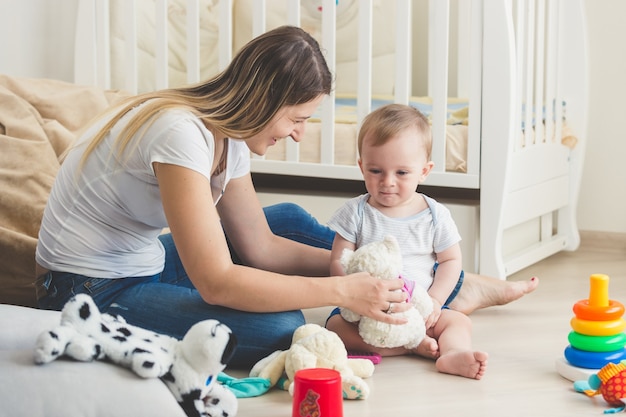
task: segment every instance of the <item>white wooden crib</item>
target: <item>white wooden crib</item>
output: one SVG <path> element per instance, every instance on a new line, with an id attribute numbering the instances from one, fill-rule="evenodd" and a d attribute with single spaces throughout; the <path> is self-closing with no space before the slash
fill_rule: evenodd
<path id="1" fill-rule="evenodd" d="M 307 137 L 299 144 L 290 141 L 252 162 L 253 174 L 340 180 L 361 180 L 357 164 L 355 137 L 361 119 L 373 108 L 387 101 L 413 104 L 427 112 L 432 120 L 434 169 L 425 185 L 457 191 L 474 190 L 480 203 L 478 271 L 502 278 L 561 250 L 575 250 L 579 244 L 576 211 L 587 127 L 587 61 L 583 0 L 322 0 L 81 0 L 77 23 L 75 82 L 138 92 L 199 81 L 223 68 L 242 44 L 264 30 L 283 24 L 300 25 L 317 37 L 326 51 L 329 65 L 336 74 L 336 88 L 307 127 Z M 513 236 L 515 250 L 503 251 L 505 235 Z"/>

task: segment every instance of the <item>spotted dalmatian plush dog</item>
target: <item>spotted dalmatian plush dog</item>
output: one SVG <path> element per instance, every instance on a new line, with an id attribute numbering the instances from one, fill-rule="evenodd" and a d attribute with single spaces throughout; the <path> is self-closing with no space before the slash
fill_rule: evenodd
<path id="1" fill-rule="evenodd" d="M 205 320 L 194 325 L 181 340 L 127 324 L 123 318 L 101 313 L 92 298 L 85 294 L 78 294 L 66 303 L 62 311 L 60 325 L 39 335 L 35 350 L 35 363 L 40 364 L 48 363 L 64 355 L 80 361 L 107 360 L 128 368 L 143 378 L 160 378 L 166 384 L 188 416 L 219 417 L 234 417 L 237 411 L 237 399 L 231 391 L 217 382 L 217 376 L 224 369 L 236 346 L 236 339 L 228 327 L 216 320 Z"/>

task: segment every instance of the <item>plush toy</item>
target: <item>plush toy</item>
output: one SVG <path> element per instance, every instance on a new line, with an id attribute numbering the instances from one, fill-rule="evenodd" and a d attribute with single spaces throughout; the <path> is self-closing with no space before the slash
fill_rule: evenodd
<path id="1" fill-rule="evenodd" d="M 78 294 L 66 303 L 62 311 L 60 326 L 39 335 L 36 343 L 35 360 L 36 364 L 45 364 L 63 355 L 82 361 L 107 360 L 130 369 L 143 378 L 160 378 L 166 384 L 188 416 L 231 417 L 237 414 L 237 400 L 232 392 L 215 381 L 233 354 L 236 344 L 236 339 L 229 328 L 216 320 L 207 320 L 194 324 L 181 340 L 127 324 L 122 317 L 101 313 L 91 297 L 85 294 Z"/>
<path id="2" fill-rule="evenodd" d="M 605 410 L 604 414 L 610 414 L 620 412 L 625 409 L 626 397 L 626 360 L 619 363 L 609 363 L 603 367 L 595 374 L 590 375 L 588 380 L 574 381 L 574 389 L 579 392 L 582 392 L 591 397 L 601 394 L 605 401 L 614 408 Z"/>
<path id="3" fill-rule="evenodd" d="M 374 319 L 359 315 L 346 308 L 340 308 L 341 317 L 350 322 L 358 322 L 359 333 L 365 342 L 373 346 L 388 348 L 403 346 L 408 349 L 412 349 L 418 346 L 425 336 L 425 319 L 433 310 L 432 300 L 424 288 L 417 286 L 413 286 L 410 301 L 413 307 L 405 312 L 389 314 L 406 317 L 408 322 L 400 325 L 388 324 Z M 355 251 L 344 250 L 340 260 L 346 274 L 365 271 L 378 278 L 388 280 L 401 278 L 402 258 L 398 242 L 393 236 L 387 236 L 382 241 L 370 243 L 359 248 Z"/>
<path id="4" fill-rule="evenodd" d="M 370 360 L 358 358 L 348 358 L 347 352 L 343 343 L 337 334 L 326 329 L 316 324 L 310 323 L 298 327 L 292 336 L 292 344 L 288 350 L 275 352 L 255 364 L 250 373 L 250 377 L 268 378 L 271 386 L 278 386 L 293 395 L 295 373 L 300 369 L 317 368 L 324 368 L 333 369 L 341 373 L 343 397 L 347 399 L 366 399 L 369 395 L 369 387 L 363 379 L 373 375 L 374 365 Z"/>

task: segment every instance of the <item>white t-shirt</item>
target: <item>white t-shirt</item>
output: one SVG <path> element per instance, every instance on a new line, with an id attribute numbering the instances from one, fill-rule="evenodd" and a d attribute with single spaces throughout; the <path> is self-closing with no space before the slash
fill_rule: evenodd
<path id="1" fill-rule="evenodd" d="M 386 216 L 368 203 L 369 194 L 364 194 L 349 200 L 335 212 L 327 224 L 347 241 L 355 244 L 357 248 L 372 242 L 381 241 L 388 235 L 395 236 L 400 246 L 403 263 L 402 276 L 427 290 L 431 286 L 434 278 L 433 269 L 436 259 L 436 253 L 444 251 L 461 240 L 457 227 L 451 216 L 450 212 L 445 206 L 431 198 L 422 194 L 428 204 L 428 208 L 414 215 L 404 218 L 394 218 Z"/>
<path id="2" fill-rule="evenodd" d="M 80 161 L 87 143 L 106 121 L 102 121 L 91 127 L 81 138 L 61 166 L 44 212 L 36 253 L 36 261 L 46 269 L 102 278 L 116 278 L 153 275 L 162 271 L 164 266 L 164 249 L 157 237 L 167 225 L 157 181 L 152 164 L 156 162 L 178 165 L 199 172 L 211 181 L 215 204 L 221 196 L 223 189 L 230 179 L 243 176 L 250 171 L 249 150 L 244 142 L 228 139 L 227 169 L 215 178 L 210 178 L 214 156 L 215 144 L 213 135 L 195 115 L 188 111 L 180 109 L 165 110 L 144 130 L 140 129 L 141 145 L 134 150 L 132 141 L 123 160 L 110 150 L 114 139 L 137 109 L 134 109 L 121 119 L 105 139 L 88 158 L 83 168 L 79 169 Z"/>

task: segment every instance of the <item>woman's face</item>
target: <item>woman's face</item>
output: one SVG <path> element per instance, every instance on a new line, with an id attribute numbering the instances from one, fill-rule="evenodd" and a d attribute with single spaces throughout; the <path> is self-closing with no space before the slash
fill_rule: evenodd
<path id="1" fill-rule="evenodd" d="M 245 140 L 246 143 L 251 152 L 257 155 L 265 155 L 269 147 L 275 145 L 278 141 L 289 137 L 296 142 L 300 142 L 304 135 L 306 124 L 307 121 L 316 110 L 325 96 L 321 95 L 315 99 L 306 103 L 290 106 L 286 106 L 280 109 L 263 131 L 256 135 Z"/>

